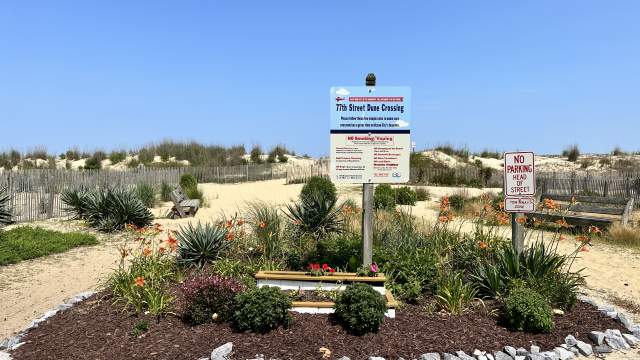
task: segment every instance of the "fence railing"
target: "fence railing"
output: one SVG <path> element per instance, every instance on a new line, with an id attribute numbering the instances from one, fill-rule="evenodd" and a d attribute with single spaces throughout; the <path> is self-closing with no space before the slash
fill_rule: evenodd
<path id="1" fill-rule="evenodd" d="M 605 197 L 634 198 L 634 202 L 638 207 L 640 200 L 640 176 L 628 176 L 602 175 L 598 176 L 571 174 L 567 175 L 553 174 L 542 174 L 537 177 L 537 182 L 538 190 L 543 193 L 573 195 L 600 196 Z"/>
<path id="2" fill-rule="evenodd" d="M 127 187 L 143 183 L 158 187 L 163 183 L 174 185 L 178 183 L 181 176 L 186 173 L 193 174 L 199 183 L 233 183 L 287 178 L 287 166 L 265 164 L 263 165 L 245 165 L 222 167 L 145 168 L 133 169 L 124 171 L 104 170 L 88 170 L 78 171 L 62 169 L 34 169 L 18 171 L 7 171 L 0 173 L 0 187 L 6 187 L 10 196 L 10 205 L 16 222 L 33 221 L 65 216 L 65 207 L 59 197 L 64 190 L 77 188 L 92 189 L 107 187 Z"/>

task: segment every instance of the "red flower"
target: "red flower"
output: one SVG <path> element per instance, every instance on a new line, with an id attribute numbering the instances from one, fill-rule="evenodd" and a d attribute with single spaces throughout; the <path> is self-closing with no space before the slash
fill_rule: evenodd
<path id="1" fill-rule="evenodd" d="M 332 273 L 336 272 L 335 271 L 333 268 L 329 268 L 329 272 Z"/>
<path id="2" fill-rule="evenodd" d="M 326 271 L 327 269 L 328 271 L 329 267 L 325 262 L 322 266 L 322 269 Z"/>

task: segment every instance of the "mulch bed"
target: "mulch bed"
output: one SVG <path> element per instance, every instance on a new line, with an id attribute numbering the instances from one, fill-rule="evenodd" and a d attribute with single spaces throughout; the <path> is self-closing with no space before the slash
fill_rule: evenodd
<path id="1" fill-rule="evenodd" d="M 112 306 L 112 299 L 108 292 L 102 292 L 65 311 L 59 313 L 29 332 L 24 339 L 26 343 L 12 353 L 15 360 L 38 359 L 111 359 L 197 359 L 208 356 L 213 349 L 229 341 L 234 343 L 234 359 L 252 359 L 258 354 L 264 354 L 266 358 L 291 359 L 321 359 L 320 347 L 331 349 L 333 360 L 345 355 L 354 360 L 360 360 L 374 355 L 392 359 L 399 357 L 416 358 L 426 352 L 452 352 L 460 350 L 470 353 L 475 349 L 487 351 L 499 350 L 506 345 L 528 348 L 532 343 L 549 350 L 564 341 L 565 335 L 572 334 L 582 341 L 589 341 L 587 335 L 591 330 L 623 329 L 617 322 L 601 314 L 594 306 L 583 303 L 577 304 L 574 309 L 564 315 L 555 317 L 556 330 L 549 334 L 532 334 L 509 331 L 498 324 L 495 317 L 484 311 L 475 311 L 456 317 L 438 313 L 427 315 L 423 305 L 407 305 L 399 310 L 395 319 L 386 318 L 379 332 L 359 337 L 350 335 L 330 316 L 293 313 L 294 323 L 290 328 L 273 331 L 267 334 L 237 333 L 227 324 L 219 323 L 191 327 L 176 316 L 168 316 L 157 322 L 149 316 L 150 330 L 139 338 L 132 337 L 131 331 L 140 318 L 124 312 L 119 306 Z M 489 303 L 488 308 L 496 305 Z"/>

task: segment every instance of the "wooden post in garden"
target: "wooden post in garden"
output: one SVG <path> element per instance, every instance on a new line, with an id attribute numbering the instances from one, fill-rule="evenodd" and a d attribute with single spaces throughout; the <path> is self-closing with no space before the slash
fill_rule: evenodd
<path id="1" fill-rule="evenodd" d="M 362 224 L 362 266 L 368 266 L 372 263 L 373 241 L 373 225 L 374 213 L 373 215 L 374 208 L 373 203 L 374 187 L 374 183 L 363 183 Z M 375 74 L 371 73 L 366 76 L 365 84 L 372 87 L 376 85 L 376 79 Z"/>
<path id="2" fill-rule="evenodd" d="M 517 254 L 521 254 L 524 248 L 524 228 L 523 224 L 518 223 L 517 218 L 525 216 L 523 213 L 511 213 L 512 239 L 512 245 L 515 250 Z"/>

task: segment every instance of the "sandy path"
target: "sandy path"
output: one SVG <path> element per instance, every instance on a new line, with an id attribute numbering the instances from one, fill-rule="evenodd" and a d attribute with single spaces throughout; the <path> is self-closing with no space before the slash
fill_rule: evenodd
<path id="1" fill-rule="evenodd" d="M 97 246 L 74 249 L 68 252 L 0 268 L 0 339 L 19 331 L 34 319 L 71 296 L 83 291 L 96 288 L 105 277 L 116 265 L 118 258 L 117 246 L 125 241 L 122 237 L 101 235 L 101 243 Z M 581 253 L 575 268 L 586 267 L 587 291 L 593 297 L 606 300 L 611 294 L 638 302 L 640 297 L 640 253 L 596 242 L 589 253 Z M 174 229 L 190 221 L 213 221 L 223 213 L 229 215 L 243 208 L 248 201 L 261 200 L 274 204 L 282 205 L 297 197 L 302 185 L 284 185 L 283 179 L 270 181 L 239 184 L 200 184 L 209 205 L 201 209 L 195 218 L 176 220 L 158 219 L 165 227 Z M 432 199 L 410 207 L 413 214 L 431 221 L 436 218 L 438 201 L 441 196 L 454 194 L 460 192 L 460 188 L 426 187 L 431 192 Z M 52 220 L 29 224 L 66 231 L 83 229 L 76 222 Z M 342 197 L 360 201 L 360 191 L 358 186 L 338 187 Z M 560 245 L 560 251 L 568 252 L 574 249 L 574 241 L 567 240 Z M 635 351 L 626 355 L 618 354 L 610 359 L 626 359 L 639 358 Z M 158 216 L 168 211 L 168 203 L 161 208 L 153 210 Z M 484 190 L 468 189 L 468 195 L 478 196 Z M 464 230 L 471 230 L 473 225 L 468 221 L 461 224 Z M 509 227 L 502 227 L 503 235 L 509 236 Z M 493 192 L 498 190 L 488 189 Z"/>

